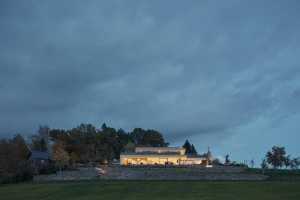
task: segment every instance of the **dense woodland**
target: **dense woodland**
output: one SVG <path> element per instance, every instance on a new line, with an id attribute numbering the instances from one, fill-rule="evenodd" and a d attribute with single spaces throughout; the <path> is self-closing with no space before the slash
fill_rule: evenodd
<path id="1" fill-rule="evenodd" d="M 135 146 L 144 146 L 163 147 L 168 145 L 163 136 L 160 132 L 153 130 L 145 130 L 140 128 L 136 128 L 131 132 L 128 133 L 121 129 L 117 130 L 113 128 L 109 127 L 105 124 L 99 129 L 90 124 L 82 124 L 79 126 L 70 130 L 52 129 L 49 130 L 49 136 L 52 143 L 61 145 L 66 152 L 70 155 L 70 162 L 79 162 L 83 163 L 90 162 L 109 162 L 114 159 L 118 159 L 122 151 L 133 151 Z M 47 150 L 43 137 L 41 137 L 39 146 L 38 143 L 32 147 L 35 149 Z"/>
<path id="2" fill-rule="evenodd" d="M 145 130 L 141 128 L 134 128 L 131 132 L 127 132 L 122 129 L 117 130 L 104 124 L 99 129 L 90 124 L 82 124 L 77 127 L 70 129 L 51 129 L 46 126 L 41 126 L 36 134 L 25 140 L 22 135 L 19 134 L 10 139 L 0 139 L 0 180 L 4 177 L 14 181 L 19 181 L 31 179 L 33 174 L 32 165 L 30 158 L 33 151 L 44 152 L 51 154 L 53 167 L 49 170 L 43 170 L 43 173 L 52 172 L 57 170 L 74 166 L 78 163 L 84 164 L 91 163 L 99 163 L 106 164 L 118 159 L 121 152 L 127 152 L 134 151 L 134 148 L 138 146 L 165 147 L 169 145 L 161 132 L 154 130 Z M 286 152 L 284 147 L 280 147 L 274 146 L 266 155 L 261 164 L 262 169 L 271 168 L 282 168 L 297 169 L 300 165 L 300 158 L 292 158 Z M 230 160 L 228 155 L 226 155 L 224 164 L 216 158 L 213 162 L 214 165 L 227 165 L 248 166 L 245 164 L 241 164 Z M 197 155 L 197 150 L 187 139 L 183 145 L 187 154 L 192 154 Z M 252 168 L 255 161 L 251 161 Z"/>
<path id="3" fill-rule="evenodd" d="M 46 152 L 51 154 L 53 160 L 56 168 L 63 168 L 73 166 L 77 163 L 109 163 L 120 158 L 120 152 L 133 151 L 136 146 L 165 147 L 169 145 L 165 140 L 162 133 L 155 130 L 145 130 L 141 128 L 135 128 L 130 132 L 126 132 L 122 129 L 117 130 L 104 124 L 99 129 L 90 124 L 82 124 L 77 127 L 70 129 L 51 129 L 46 126 L 40 126 L 37 133 L 26 140 L 19 134 L 10 139 L 0 139 L 0 177 L 6 176 L 11 177 L 16 177 L 16 180 L 21 180 L 29 178 L 31 173 L 30 157 L 33 151 Z M 187 141 L 184 144 L 188 154 L 197 154 L 195 147 Z"/>

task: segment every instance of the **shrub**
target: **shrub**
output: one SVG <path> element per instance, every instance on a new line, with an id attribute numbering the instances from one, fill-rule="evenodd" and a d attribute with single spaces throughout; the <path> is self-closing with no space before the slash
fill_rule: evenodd
<path id="1" fill-rule="evenodd" d="M 17 171 L 13 172 L 2 172 L 2 174 L 0 176 L 0 184 L 17 183 L 19 182 L 30 181 L 33 179 L 33 170 L 29 163 L 30 162 L 25 162 L 21 164 L 20 165 Z"/>

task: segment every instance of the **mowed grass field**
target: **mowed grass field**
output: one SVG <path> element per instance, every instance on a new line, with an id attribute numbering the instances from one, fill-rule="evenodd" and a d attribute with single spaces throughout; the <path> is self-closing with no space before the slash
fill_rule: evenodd
<path id="1" fill-rule="evenodd" d="M 127 200 L 125 199 L 154 200 L 158 199 L 187 200 L 191 199 L 204 200 L 226 199 L 231 200 L 256 200 L 260 199 L 265 200 L 300 200 L 300 182 L 224 182 L 178 181 L 94 181 L 90 182 L 49 183 L 38 184 L 28 183 L 5 185 L 0 185 L 0 199 L 3 200 L 85 200 Z"/>

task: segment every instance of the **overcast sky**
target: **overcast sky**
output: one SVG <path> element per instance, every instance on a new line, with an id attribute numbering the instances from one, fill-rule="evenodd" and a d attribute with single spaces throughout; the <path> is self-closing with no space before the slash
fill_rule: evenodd
<path id="1" fill-rule="evenodd" d="M 88 1 L 62 0 L 34 1 L 0 0 L 0 136 L 8 136 L 17 133 L 28 135 L 35 133 L 39 124 L 45 124 L 53 128 L 70 128 L 82 123 L 92 123 L 98 127 L 104 122 L 116 128 L 121 127 L 128 131 L 135 127 L 150 128 L 163 132 L 172 145 L 181 145 L 186 138 L 191 140 L 200 151 L 205 151 L 209 145 L 215 156 L 223 156 L 229 152 L 235 160 L 249 160 L 253 158 L 259 162 L 267 150 L 274 145 L 284 145 L 293 156 L 300 155 L 300 30 L 300 0 L 216 1 L 160 1 Z"/>

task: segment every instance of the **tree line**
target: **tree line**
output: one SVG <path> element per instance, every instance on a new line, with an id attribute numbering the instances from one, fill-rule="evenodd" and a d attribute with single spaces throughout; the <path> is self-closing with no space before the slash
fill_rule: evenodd
<path id="1" fill-rule="evenodd" d="M 21 135 L 18 134 L 11 139 L 1 139 L 0 142 L 0 183 L 5 182 L 16 182 L 28 180 L 32 179 L 32 169 L 29 161 L 28 160 L 30 156 L 30 151 L 24 139 Z"/>
<path id="2" fill-rule="evenodd" d="M 287 154 L 285 147 L 279 146 L 273 146 L 271 150 L 267 151 L 267 152 L 262 160 L 261 165 L 260 163 L 260 168 L 264 170 L 267 169 L 281 169 L 285 167 L 285 169 L 298 169 L 300 166 L 300 157 L 291 157 L 293 156 Z M 238 166 L 255 168 L 255 164 L 253 158 L 250 162 L 250 166 L 248 165 L 246 161 L 240 163 L 235 161 L 231 161 L 229 157 L 231 156 L 228 153 L 225 157 L 225 160 L 223 164 L 219 159 L 215 158 L 213 161 L 214 166 L 215 165 L 221 165 Z"/>
<path id="3" fill-rule="evenodd" d="M 60 152 L 65 151 L 69 155 L 71 163 L 82 162 L 80 163 L 95 162 L 106 163 L 119 158 L 122 151 L 133 151 L 135 146 L 142 146 L 163 147 L 168 146 L 168 144 L 161 133 L 155 130 L 145 130 L 141 128 L 136 128 L 131 132 L 127 133 L 122 129 L 117 130 L 104 124 L 98 129 L 90 124 L 82 124 L 77 127 L 68 130 L 60 129 L 53 129 L 49 130 L 49 135 L 50 139 L 54 144 L 53 149 L 61 148 Z M 39 143 L 45 144 L 42 137 Z"/>
<path id="4" fill-rule="evenodd" d="M 33 151 L 46 152 L 51 154 L 54 161 L 55 170 L 62 169 L 66 167 L 74 166 L 77 163 L 109 163 L 119 158 L 121 152 L 132 152 L 138 146 L 167 147 L 169 144 L 165 139 L 161 132 L 151 129 L 146 130 L 141 128 L 135 128 L 131 131 L 127 132 L 122 129 L 116 129 L 108 126 L 104 123 L 101 127 L 97 128 L 91 124 L 81 124 L 75 128 L 67 129 L 51 129 L 46 126 L 40 126 L 37 133 L 28 140 L 25 140 L 22 135 L 18 134 L 10 139 L 0 139 L 0 183 L 3 177 L 15 181 L 26 180 L 31 179 L 33 174 L 32 169 L 32 165 L 30 158 Z M 286 168 L 297 169 L 300 165 L 300 157 L 293 158 L 287 154 L 284 147 L 280 147 L 274 146 L 266 155 L 261 164 L 261 168 L 281 168 L 285 166 Z M 186 140 L 182 147 L 186 148 L 186 154 L 193 155 L 198 155 L 196 148 L 193 144 Z M 229 155 L 226 155 L 225 163 L 221 163 L 217 158 L 213 162 L 214 165 L 228 165 L 245 166 L 229 160 Z"/>
<path id="5" fill-rule="evenodd" d="M 146 130 L 141 128 L 135 128 L 131 131 L 127 132 L 122 129 L 116 129 L 108 126 L 104 123 L 99 129 L 91 124 L 81 124 L 75 128 L 67 129 L 51 129 L 47 126 L 40 126 L 36 134 L 30 137 L 29 140 L 25 140 L 22 135 L 18 134 L 10 139 L 0 139 L 0 182 L 2 177 L 15 181 L 31 179 L 33 174 L 32 163 L 30 159 L 33 151 L 50 153 L 54 162 L 55 170 L 73 166 L 77 163 L 109 163 L 116 159 L 119 159 L 121 152 L 133 152 L 135 148 L 139 146 L 162 147 L 167 147 L 169 144 L 165 139 L 161 132 L 151 129 Z M 186 150 L 186 154 L 197 154 L 196 148 L 187 139 L 183 146 Z M 47 173 L 50 169 L 42 169 L 37 173 Z"/>
<path id="6" fill-rule="evenodd" d="M 165 140 L 161 132 L 151 129 L 146 130 L 141 128 L 135 128 L 130 132 L 126 132 L 122 129 L 115 130 L 117 129 L 107 126 L 104 122 L 100 128 L 97 128 L 91 124 L 82 124 L 74 128 L 68 129 L 51 129 L 46 126 L 40 126 L 37 134 L 33 135 L 29 140 L 25 140 L 22 135 L 18 134 L 10 139 L 0 139 L 0 181 L 1 183 L 1 178 L 6 177 L 10 180 L 13 176 L 13 181 L 24 180 L 32 177 L 30 159 L 30 157 L 33 151 L 44 152 L 51 153 L 55 166 L 59 168 L 63 168 L 67 166 L 71 166 L 76 163 L 89 163 L 93 162 L 102 163 L 107 163 L 111 162 L 115 159 L 119 159 L 121 151 L 134 151 L 135 147 L 138 146 L 165 147 L 169 145 Z"/>
<path id="7" fill-rule="evenodd" d="M 262 169 L 266 169 L 271 167 L 275 169 L 282 168 L 282 167 L 294 169 L 298 169 L 300 165 L 300 157 L 298 157 L 292 158 L 291 155 L 287 155 L 285 148 L 280 146 L 273 146 L 271 150 L 266 153 L 265 157 L 262 161 L 261 166 Z"/>

